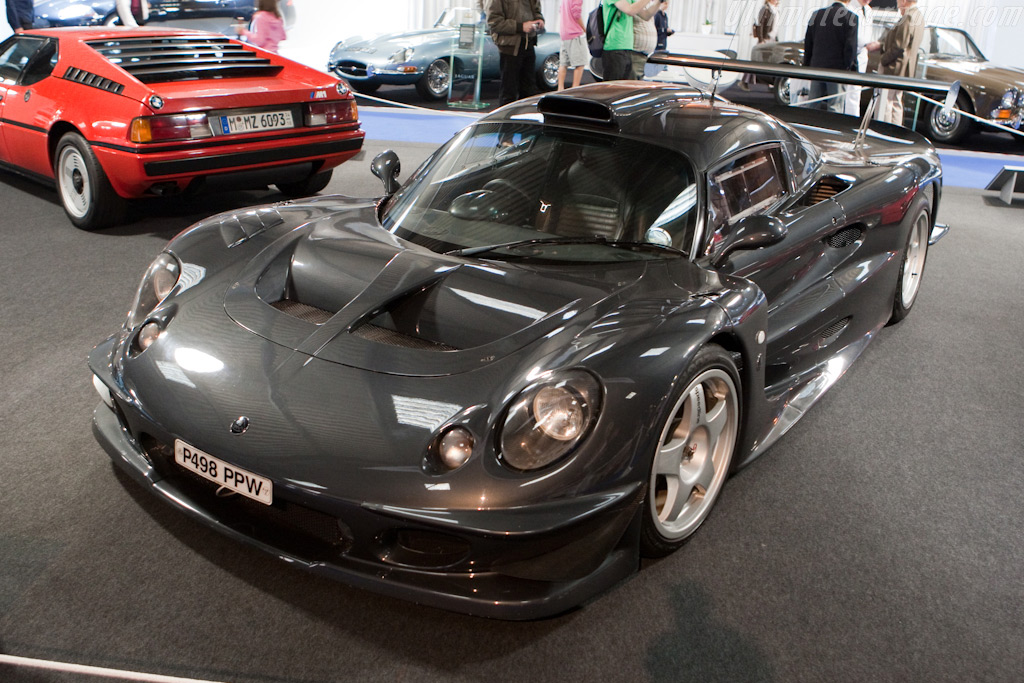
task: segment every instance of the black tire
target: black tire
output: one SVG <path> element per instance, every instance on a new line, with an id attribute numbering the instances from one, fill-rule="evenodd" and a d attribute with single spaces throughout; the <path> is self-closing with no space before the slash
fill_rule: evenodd
<path id="1" fill-rule="evenodd" d="M 102 167 L 85 138 L 73 131 L 62 135 L 57 145 L 54 158 L 54 174 L 59 196 L 66 214 L 75 226 L 84 230 L 95 230 L 111 226 L 123 220 L 127 202 L 114 191 Z"/>
<path id="2" fill-rule="evenodd" d="M 553 53 L 545 58 L 541 63 L 538 69 L 536 78 L 537 84 L 541 91 L 553 91 L 557 89 L 558 81 L 559 53 Z"/>
<path id="3" fill-rule="evenodd" d="M 687 541 L 708 516 L 729 473 L 740 430 L 742 400 L 738 372 L 731 355 L 718 345 L 709 344 L 698 352 L 680 379 L 668 409 L 660 422 L 662 426 L 652 456 L 644 507 L 640 543 L 641 554 L 646 557 L 662 557 L 674 551 Z"/>
<path id="4" fill-rule="evenodd" d="M 791 104 L 790 93 L 790 79 L 787 77 L 779 77 L 774 80 L 772 90 L 776 103 L 783 106 L 788 106 Z"/>
<path id="5" fill-rule="evenodd" d="M 371 94 L 377 91 L 382 85 L 380 82 L 370 81 L 349 81 L 349 83 L 353 89 L 360 93 L 367 94 Z"/>
<path id="6" fill-rule="evenodd" d="M 428 65 L 423 75 L 416 83 L 416 89 L 421 97 L 429 101 L 436 101 L 447 97 L 450 79 L 450 64 L 448 59 L 443 58 L 435 60 Z"/>
<path id="7" fill-rule="evenodd" d="M 955 111 L 951 112 L 948 117 L 943 117 L 941 107 L 929 104 L 925 110 L 921 123 L 924 135 L 934 142 L 939 143 L 953 145 L 960 143 L 973 131 L 974 125 L 972 120 Z M 972 111 L 966 97 L 960 96 L 957 101 L 956 108 L 965 111 Z"/>
<path id="8" fill-rule="evenodd" d="M 928 243 L 932 227 L 929 208 L 926 195 L 915 210 L 906 242 L 902 251 L 900 269 L 894 294 L 891 316 L 887 324 L 897 324 L 908 315 L 915 302 L 919 292 L 927 257 Z"/>
<path id="9" fill-rule="evenodd" d="M 311 196 L 323 190 L 329 183 L 332 177 L 333 169 L 311 175 L 301 181 L 276 183 L 276 187 L 286 196 L 294 198 Z"/>

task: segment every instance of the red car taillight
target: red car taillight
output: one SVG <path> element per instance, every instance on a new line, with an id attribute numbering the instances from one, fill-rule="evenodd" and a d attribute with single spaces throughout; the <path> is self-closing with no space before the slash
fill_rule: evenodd
<path id="1" fill-rule="evenodd" d="M 358 120 L 357 106 L 354 100 L 335 100 L 331 101 L 312 102 L 305 105 L 305 125 L 310 126 L 322 126 Z"/>
<path id="2" fill-rule="evenodd" d="M 130 138 L 132 142 L 139 143 L 197 139 L 210 137 L 212 134 L 206 113 L 187 114 L 141 117 L 133 119 L 130 128 Z"/>

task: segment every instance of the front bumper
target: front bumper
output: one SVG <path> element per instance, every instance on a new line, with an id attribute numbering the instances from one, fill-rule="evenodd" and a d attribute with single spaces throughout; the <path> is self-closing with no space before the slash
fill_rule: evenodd
<path id="1" fill-rule="evenodd" d="M 413 85 L 422 77 L 426 67 L 420 67 L 397 65 L 393 67 L 383 67 L 356 60 L 345 59 L 328 62 L 328 70 L 337 76 L 354 83 L 367 83 L 391 85 Z"/>
<path id="2" fill-rule="evenodd" d="M 210 527 L 313 572 L 359 587 L 423 604 L 479 616 L 514 620 L 544 618 L 567 611 L 620 581 L 638 569 L 638 537 L 643 486 L 639 484 L 582 499 L 546 503 L 513 509 L 467 510 L 409 509 L 394 503 L 334 500 L 293 487 L 286 481 L 274 480 L 275 503 L 269 507 L 241 497 L 219 498 L 215 486 L 173 464 L 173 435 L 163 433 L 118 387 L 109 364 L 111 342 L 97 348 L 89 360 L 103 401 L 94 412 L 93 431 L 98 441 L 117 465 L 156 495 Z"/>

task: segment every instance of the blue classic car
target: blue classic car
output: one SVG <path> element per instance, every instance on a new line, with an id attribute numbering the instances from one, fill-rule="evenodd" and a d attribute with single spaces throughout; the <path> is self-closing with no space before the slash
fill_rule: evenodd
<path id="1" fill-rule="evenodd" d="M 328 64 L 330 72 L 345 79 L 357 90 L 364 93 L 373 92 L 382 85 L 415 85 L 419 94 L 426 100 L 439 100 L 448 94 L 453 46 L 458 45 L 461 27 L 472 26 L 485 31 L 484 14 L 480 10 L 464 8 L 449 8 L 444 11 L 431 29 L 384 35 L 372 38 L 353 37 L 338 42 L 332 50 Z M 537 83 L 543 91 L 556 89 L 560 44 L 559 34 L 550 32 L 539 35 L 537 47 Z M 499 52 L 490 37 L 485 36 L 482 77 L 488 79 L 499 79 Z M 457 53 L 455 66 L 457 74 L 463 66 Z"/>
<path id="2" fill-rule="evenodd" d="M 248 22 L 255 10 L 256 0 L 150 0 L 150 23 L 226 33 L 232 32 L 231 25 L 241 19 Z M 114 0 L 36 0 L 34 4 L 36 28 L 75 26 L 113 25 L 120 23 L 116 12 Z M 287 27 L 293 24 L 295 13 L 292 0 L 280 0 L 279 5 Z"/>

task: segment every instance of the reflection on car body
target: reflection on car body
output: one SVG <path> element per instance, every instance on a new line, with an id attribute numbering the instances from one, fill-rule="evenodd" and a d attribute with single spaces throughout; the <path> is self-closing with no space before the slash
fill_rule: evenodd
<path id="1" fill-rule="evenodd" d="M 149 24 L 233 34 L 231 26 L 239 21 L 249 21 L 255 11 L 256 0 L 149 0 L 150 9 Z M 35 28 L 112 25 L 120 24 L 114 0 L 35 0 Z M 295 0 L 281 0 L 278 5 L 287 27 L 293 25 L 295 18 Z"/>

